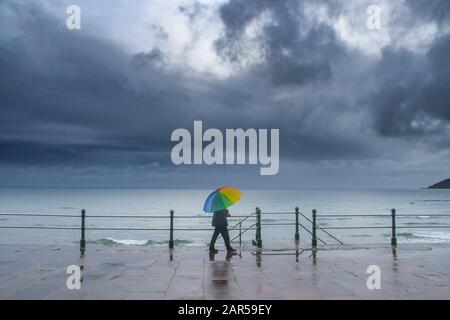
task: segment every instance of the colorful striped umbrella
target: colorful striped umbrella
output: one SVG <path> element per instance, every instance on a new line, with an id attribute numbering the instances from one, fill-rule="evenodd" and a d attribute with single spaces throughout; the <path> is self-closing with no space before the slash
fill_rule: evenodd
<path id="1" fill-rule="evenodd" d="M 229 187 L 223 187 L 216 190 L 209 195 L 206 200 L 204 206 L 203 210 L 206 212 L 214 212 L 225 209 L 231 206 L 240 200 L 242 193 L 241 191 L 235 188 Z"/>

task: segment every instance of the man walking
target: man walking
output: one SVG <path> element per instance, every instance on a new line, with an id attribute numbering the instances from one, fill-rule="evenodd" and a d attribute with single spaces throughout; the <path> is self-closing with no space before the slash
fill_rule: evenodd
<path id="1" fill-rule="evenodd" d="M 228 224 L 227 217 L 231 216 L 230 215 L 228 209 L 224 209 L 222 210 L 214 212 L 212 222 L 212 226 L 215 227 L 209 247 L 210 253 L 216 253 L 219 251 L 215 249 L 215 243 L 220 233 L 223 238 L 228 252 L 235 252 L 236 250 L 231 247 L 229 233 L 227 228 Z"/>

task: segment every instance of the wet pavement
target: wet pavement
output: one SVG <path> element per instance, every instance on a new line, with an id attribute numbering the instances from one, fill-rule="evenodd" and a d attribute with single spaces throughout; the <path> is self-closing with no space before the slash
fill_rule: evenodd
<path id="1" fill-rule="evenodd" d="M 425 245 L 404 244 L 394 250 L 389 246 L 319 248 L 315 255 L 309 248 L 304 251 L 264 250 L 258 253 L 254 248 L 247 248 L 232 257 L 222 250 L 210 257 L 206 248 L 183 246 L 170 251 L 165 247 L 89 246 L 85 255 L 81 258 L 77 246 L 0 246 L 0 299 L 450 299 L 450 246 L 441 244 Z M 69 276 L 66 272 L 69 265 L 81 266 L 81 289 L 69 290 L 65 284 Z M 370 275 L 366 271 L 370 265 L 380 266 L 380 289 L 368 289 L 367 280 Z"/>

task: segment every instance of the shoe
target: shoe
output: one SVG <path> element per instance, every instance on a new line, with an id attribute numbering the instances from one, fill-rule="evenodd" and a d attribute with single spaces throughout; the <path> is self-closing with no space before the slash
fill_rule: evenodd
<path id="1" fill-rule="evenodd" d="M 226 250 L 229 252 L 236 252 L 236 249 L 235 249 L 231 247 Z"/>
<path id="2" fill-rule="evenodd" d="M 218 250 L 216 249 L 209 249 L 209 252 L 212 253 L 217 254 L 218 252 Z"/>

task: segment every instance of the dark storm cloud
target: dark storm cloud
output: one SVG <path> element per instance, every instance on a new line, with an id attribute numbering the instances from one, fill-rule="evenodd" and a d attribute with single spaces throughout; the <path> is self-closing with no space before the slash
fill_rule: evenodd
<path id="1" fill-rule="evenodd" d="M 340 81 L 343 70 L 339 70 L 339 66 L 345 66 L 344 72 L 351 73 L 355 70 L 364 70 L 365 74 L 361 78 L 357 77 L 352 80 L 361 80 L 371 84 L 367 87 L 361 82 L 355 81 L 343 90 L 352 92 L 358 102 L 352 107 L 347 101 L 347 106 L 351 111 L 365 104 L 369 116 L 368 123 L 373 125 L 374 130 L 382 136 L 433 136 L 445 134 L 449 119 L 449 92 L 450 70 L 448 62 L 450 55 L 450 33 L 445 33 L 435 39 L 430 48 L 426 54 L 416 53 L 404 48 L 389 46 L 383 48 L 381 59 L 373 61 L 359 59 L 358 53 L 347 48 L 336 36 L 334 29 L 324 23 L 310 23 L 303 7 L 309 3 L 305 1 L 250 1 L 232 0 L 221 8 L 220 13 L 226 27 L 223 37 L 216 41 L 216 47 L 219 53 L 233 61 L 239 60 L 245 52 L 241 45 L 242 37 L 247 26 L 265 12 L 270 12 L 273 22 L 263 28 L 261 47 L 264 51 L 264 64 L 256 66 L 255 73 L 260 74 L 260 78 L 270 77 L 277 86 L 296 85 L 303 88 L 313 83 L 310 91 L 321 90 L 321 94 L 327 94 L 334 82 Z M 337 137 L 330 138 L 336 147 L 329 146 L 325 138 L 309 134 L 301 136 L 297 133 L 292 139 L 305 142 L 308 150 L 327 149 L 328 155 L 339 154 L 338 150 L 346 150 L 343 154 L 354 156 L 359 153 L 364 156 L 365 150 L 357 139 Z M 442 24 L 449 19 L 450 1 L 435 1 L 407 0 L 412 20 L 407 22 L 417 24 L 413 17 L 419 17 Z M 315 113 L 320 112 L 323 119 L 333 120 L 335 116 L 332 103 L 324 105 L 322 100 L 309 96 L 313 100 L 297 102 L 296 108 L 304 110 L 301 115 L 305 120 L 309 109 L 316 108 Z M 337 14 L 341 9 L 338 3 L 334 2 L 328 11 Z M 365 69 L 363 64 L 369 65 L 370 69 Z M 305 125 L 307 121 L 301 121 L 300 125 Z M 323 2 L 327 7 L 330 3 Z"/>
<path id="2" fill-rule="evenodd" d="M 139 53 L 130 58 L 114 45 L 83 33 L 69 32 L 62 23 L 54 18 L 37 5 L 18 5 L 8 2 L 1 5 L 14 8 L 14 19 L 18 20 L 25 35 L 8 39 L 4 34 L 0 47 L 0 95 L 2 110 L 0 139 L 1 161 L 18 162 L 54 163 L 63 162 L 74 163 L 85 160 L 93 161 L 97 158 L 106 163 L 117 163 L 117 157 L 104 157 L 108 150 L 120 151 L 130 157 L 119 157 L 122 161 L 135 162 L 135 159 L 150 160 L 138 154 L 142 152 L 158 153 L 166 150 L 170 128 L 167 124 L 189 116 L 189 111 L 181 107 L 188 94 L 179 84 L 179 75 L 162 72 L 158 67 L 164 59 L 157 48 L 148 53 Z"/>
<path id="3" fill-rule="evenodd" d="M 218 56 L 239 70 L 223 79 L 209 75 L 200 75 L 181 66 L 169 66 L 170 55 L 156 47 L 146 52 L 128 53 L 123 48 L 85 30 L 71 31 L 65 28 L 63 19 L 57 19 L 37 3 L 4 1 L 0 5 L 4 17 L 0 31 L 0 162 L 5 165 L 44 167 L 63 165 L 80 168 L 121 167 L 128 174 L 139 174 L 130 167 L 159 171 L 170 165 L 171 131 L 182 127 L 191 129 L 194 120 L 203 120 L 205 128 L 279 128 L 282 160 L 300 161 L 377 159 L 390 152 L 383 143 L 384 137 L 429 137 L 437 145 L 442 146 L 449 121 L 449 33 L 440 35 L 425 54 L 393 46 L 384 47 L 380 60 L 370 58 L 343 42 L 329 24 L 312 19 L 306 12 L 311 1 L 231 0 L 220 7 L 219 14 L 224 26 L 223 34 L 213 43 Z M 442 13 L 447 3 L 436 1 L 435 5 L 425 6 L 424 2 L 410 0 L 411 14 L 443 24 L 449 16 Z M 253 62 L 244 36 L 247 26 L 265 15 L 269 21 L 264 23 L 254 48 L 260 56 Z M 204 5 L 180 7 L 192 23 L 205 9 Z M 326 6 L 331 14 L 337 16 L 341 9 L 341 2 L 317 1 L 315 5 Z M 161 39 L 166 40 L 171 36 L 165 30 L 155 26 Z M 240 67 L 241 62 L 250 60 L 250 67 Z"/>
<path id="4" fill-rule="evenodd" d="M 373 115 L 374 128 L 380 135 L 394 137 L 408 137 L 428 139 L 430 145 L 436 144 L 441 149 L 443 141 L 448 141 L 450 116 L 450 67 L 448 62 L 450 55 L 450 34 L 447 27 L 450 22 L 450 2 L 445 0 L 426 1 L 420 0 L 407 0 L 406 3 L 410 10 L 409 27 L 420 25 L 421 21 L 436 22 L 440 35 L 434 39 L 426 53 L 416 53 L 404 48 L 399 49 L 389 45 L 383 49 L 382 58 L 375 64 L 373 69 L 374 75 L 373 80 L 377 81 L 372 94 L 367 95 L 367 102 Z"/>
<path id="5" fill-rule="evenodd" d="M 383 50 L 382 58 L 374 68 L 374 77 L 378 82 L 374 94 L 368 96 L 373 110 L 375 127 L 380 134 L 390 136 L 425 136 L 446 133 L 448 123 L 450 119 L 450 68 L 448 61 L 450 54 L 450 34 L 444 34 L 436 39 L 428 52 L 424 55 L 416 54 L 405 49 L 397 50 L 388 47 Z"/>
<path id="6" fill-rule="evenodd" d="M 27 35 L 8 39 L 4 36 L 0 48 L 0 64 L 4 71 L 0 77 L 2 108 L 0 147 L 2 151 L 1 161 L 12 163 L 58 164 L 63 163 L 84 165 L 96 162 L 109 165 L 144 163 L 157 161 L 167 165 L 171 144 L 169 138 L 172 130 L 179 127 L 191 127 L 194 120 L 203 120 L 206 127 L 231 128 L 236 127 L 281 128 L 283 142 L 282 153 L 293 157 L 312 158 L 334 158 L 357 153 L 364 154 L 364 143 L 339 135 L 314 129 L 314 118 L 333 113 L 319 108 L 315 99 L 307 93 L 311 88 L 306 87 L 305 96 L 309 101 L 302 102 L 303 110 L 295 110 L 297 103 L 292 99 L 275 99 L 276 89 L 270 89 L 273 83 L 279 86 L 290 85 L 303 85 L 329 80 L 331 76 L 330 64 L 343 54 L 343 48 L 336 40 L 332 30 L 324 25 L 313 26 L 304 36 L 294 31 L 300 7 L 293 8 L 295 2 L 275 6 L 267 4 L 279 19 L 278 26 L 266 27 L 264 44 L 267 49 L 267 62 L 247 73 L 239 74 L 223 81 L 215 79 L 196 80 L 188 79 L 179 71 L 168 71 L 164 68 L 165 56 L 157 47 L 148 53 L 141 52 L 130 57 L 117 46 L 82 32 L 73 32 L 66 29 L 61 21 L 54 18 L 37 5 L 16 5 L 8 2 L 4 5 L 14 7 L 14 19 L 20 22 L 21 30 Z M 244 2 L 245 12 L 252 13 L 254 3 Z M 281 49 L 288 50 L 289 57 L 280 56 Z M 241 24 L 250 23 L 249 19 L 241 18 Z M 235 37 L 242 26 L 233 28 Z M 253 83 L 255 87 L 249 88 L 247 83 Z M 229 20 L 224 13 L 225 23 Z"/>
<path id="7" fill-rule="evenodd" d="M 450 21 L 450 2 L 445 0 L 426 1 L 420 0 L 407 0 L 406 3 L 410 9 L 409 26 L 420 25 L 421 19 L 438 24 L 440 35 L 434 39 L 426 53 L 416 53 L 404 48 L 399 49 L 392 46 L 385 47 L 382 52 L 382 57 L 373 67 L 373 81 L 375 81 L 373 91 L 367 95 L 366 102 L 370 107 L 373 117 L 374 129 L 383 136 L 399 137 L 430 138 L 430 144 L 436 143 L 441 148 L 443 140 L 448 140 L 450 116 L 450 66 L 448 62 L 450 55 L 450 34 L 446 26 Z"/>
<path id="8" fill-rule="evenodd" d="M 323 23 L 311 23 L 304 9 L 306 2 L 302 1 L 284 1 L 232 0 L 220 8 L 220 15 L 225 27 L 225 35 L 217 40 L 215 44 L 218 53 L 223 57 L 233 62 L 239 60 L 242 54 L 241 40 L 247 26 L 264 13 L 270 14 L 271 23 L 263 28 L 261 48 L 264 53 L 264 65 L 259 67 L 265 76 L 270 76 L 275 85 L 300 85 L 312 81 L 324 81 L 331 78 L 331 64 L 335 62 L 345 54 L 345 49 L 338 41 L 334 31 L 330 26 Z"/>
<path id="9" fill-rule="evenodd" d="M 266 14 L 270 22 L 265 25 L 258 39 L 263 58 L 263 63 L 257 63 L 244 76 L 243 83 L 252 83 L 254 93 L 257 97 L 251 102 L 260 126 L 281 128 L 282 154 L 293 158 L 307 160 L 352 158 L 356 159 L 371 156 L 377 149 L 369 146 L 364 140 L 349 134 L 347 126 L 351 123 L 338 123 L 339 114 L 344 114 L 360 107 L 349 100 L 335 83 L 353 75 L 334 75 L 344 66 L 351 69 L 353 65 L 358 69 L 361 58 L 359 54 L 348 50 L 337 37 L 333 28 L 325 23 L 311 20 L 306 9 L 309 1 L 250 1 L 232 0 L 220 7 L 220 15 L 225 27 L 223 36 L 215 42 L 215 48 L 221 57 L 236 64 L 248 58 L 243 38 L 247 27 L 256 20 Z M 332 14 L 339 14 L 340 4 L 321 1 L 315 3 L 326 6 Z M 258 92 L 258 86 L 264 88 Z M 289 91 L 289 95 L 282 94 Z"/>

